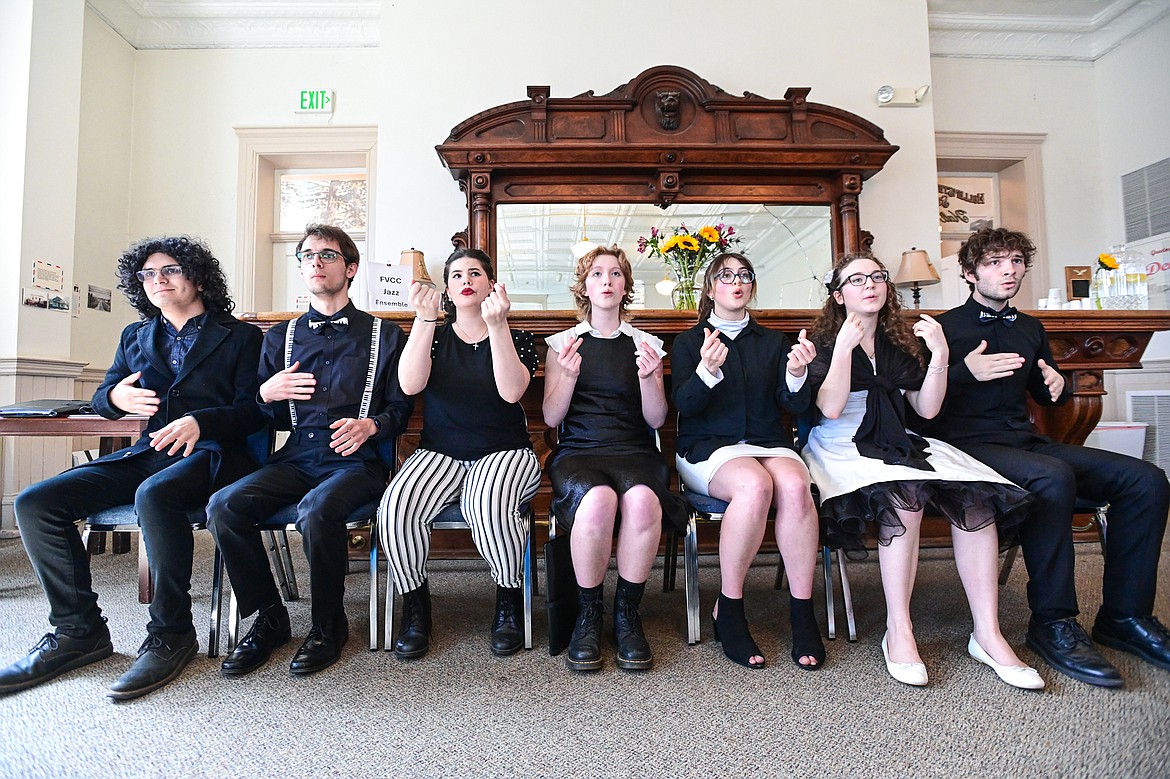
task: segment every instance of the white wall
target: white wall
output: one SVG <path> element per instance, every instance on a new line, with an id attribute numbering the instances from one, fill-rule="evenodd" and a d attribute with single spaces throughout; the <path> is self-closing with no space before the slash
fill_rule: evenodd
<path id="1" fill-rule="evenodd" d="M 379 113 L 379 177 L 375 227 L 379 251 L 394 253 L 412 245 L 425 251 L 433 274 L 450 250 L 450 236 L 468 225 L 464 198 L 433 150 L 456 124 L 480 111 L 503 103 L 526 100 L 527 84 L 549 84 L 555 97 L 569 97 L 591 89 L 603 95 L 655 64 L 680 64 L 734 95 L 748 90 L 769 98 L 782 98 L 788 86 L 812 86 L 810 100 L 850 110 L 882 126 L 889 141 L 902 147 L 883 171 L 866 183 L 861 202 L 862 226 L 876 234 L 875 251 L 895 261 L 903 250 L 937 241 L 933 118 L 929 105 L 916 109 L 878 109 L 873 95 L 881 84 L 916 87 L 931 82 L 925 3 L 837 1 L 812 4 L 786 0 L 738 0 L 721 4 L 682 0 L 670 4 L 601 0 L 570 14 L 561 3 L 525 3 L 523 13 L 505 13 L 499 4 L 457 0 L 438 3 L 408 0 L 383 7 L 381 80 L 385 90 Z M 897 45 L 882 45 L 879 53 L 861 43 L 879 29 L 899 31 Z M 402 105 L 427 107 L 404 117 Z"/>
<path id="2" fill-rule="evenodd" d="M 205 239 L 231 278 L 235 266 L 236 204 L 240 144 L 234 126 L 292 126 L 320 123 L 320 119 L 306 119 L 293 114 L 300 89 L 318 87 L 337 92 L 333 125 L 373 124 L 378 118 L 378 104 L 393 88 L 378 83 L 378 57 L 376 49 L 298 49 L 294 50 L 224 50 L 142 51 L 135 53 L 136 68 L 129 231 L 132 240 L 146 235 L 186 233 Z"/>
<path id="3" fill-rule="evenodd" d="M 1047 133 L 1042 148 L 1049 277 L 1063 280 L 1063 265 L 1087 265 L 1105 246 L 1102 193 L 1099 185 L 1100 155 L 1097 112 L 1095 106 L 1096 81 L 1092 64 L 978 60 L 970 59 L 938 58 L 932 59 L 935 125 L 939 131 L 1002 133 Z"/>
<path id="4" fill-rule="evenodd" d="M 116 288 L 115 266 L 118 255 L 128 245 L 129 197 L 134 99 L 134 50 L 93 13 L 86 10 L 84 27 L 77 182 L 76 226 L 73 282 L 81 287 L 81 303 L 77 317 L 72 320 L 70 346 L 73 359 L 90 362 L 92 368 L 105 370 L 112 358 L 122 326 L 138 317 Z M 112 312 L 93 311 L 86 307 L 87 290 L 90 284 L 112 290 Z"/>
<path id="5" fill-rule="evenodd" d="M 33 23 L 32 5 L 24 3 L 10 3 L 0 8 L 0 88 L 5 96 L 6 110 L 0 112 L 0 170 L 6 171 L 0 178 L 0 235 L 4 235 L 9 247 L 22 245 L 24 198 L 24 175 L 27 126 L 26 110 L 29 97 L 29 74 Z M 18 323 L 22 259 L 18 252 L 8 251 L 0 261 L 0 356 L 13 356 L 17 353 Z"/>

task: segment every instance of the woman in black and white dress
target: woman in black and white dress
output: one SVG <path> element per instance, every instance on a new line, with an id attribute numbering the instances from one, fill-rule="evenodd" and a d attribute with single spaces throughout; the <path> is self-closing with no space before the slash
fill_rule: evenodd
<path id="1" fill-rule="evenodd" d="M 445 295 L 414 281 L 408 298 L 417 313 L 399 364 L 399 381 L 406 395 L 424 394 L 423 428 L 419 448 L 408 458 L 383 495 L 379 511 L 379 539 L 391 563 L 395 587 L 404 593 L 404 610 L 394 652 L 402 659 L 420 657 L 430 649 L 431 602 L 426 570 L 432 521 L 445 506 L 457 501 L 470 527 L 474 543 L 489 564 L 496 586 L 496 613 L 491 636 L 491 651 L 498 655 L 511 655 L 523 646 L 522 602 L 523 552 L 528 536 L 518 508 L 536 494 L 541 472 L 528 435 L 527 420 L 520 401 L 537 369 L 538 359 L 531 333 L 509 329 L 507 316 L 511 306 L 504 285 L 496 283 L 490 256 L 479 250 L 459 249 L 448 258 L 444 270 Z M 444 325 L 438 326 L 440 305 L 446 314 Z"/>
<path id="2" fill-rule="evenodd" d="M 1039 690 L 1044 683 L 1035 670 L 1024 665 L 1001 634 L 998 619 L 998 525 L 1005 528 L 1024 519 L 1029 494 L 964 453 L 938 440 L 921 438 L 905 428 L 904 401 L 927 420 L 939 412 L 946 392 L 949 349 L 940 325 L 926 314 L 912 325 L 901 316 L 897 294 L 884 266 L 870 256 L 847 255 L 838 261 L 826 283 L 831 295 L 811 332 L 819 353 L 810 366 L 810 380 L 823 420 L 811 432 L 803 452 L 819 491 L 829 541 L 845 548 L 861 548 L 866 527 L 874 524 L 879 542 L 879 561 L 887 609 L 887 630 L 881 645 L 889 673 L 900 682 L 921 687 L 929 678 L 917 647 L 910 618 L 910 602 L 917 568 L 919 535 L 925 503 L 931 503 L 950 520 L 956 563 L 975 620 L 967 651 L 1013 686 Z"/>
<path id="3" fill-rule="evenodd" d="M 713 259 L 705 274 L 697 325 L 675 338 L 671 357 L 674 403 L 679 412 L 676 465 L 686 489 L 729 502 L 721 523 L 719 548 L 721 591 L 713 615 L 716 636 L 730 660 L 750 668 L 762 668 L 766 660 L 749 631 L 744 611 L 743 591 L 745 576 L 762 543 L 770 510 L 775 508 L 775 533 L 790 585 L 790 617 L 793 661 L 803 670 L 819 670 L 826 658 L 811 600 L 818 541 L 818 519 L 811 499 L 809 473 L 794 447 L 790 424 L 786 425 L 782 412 L 797 415 L 808 409 L 810 395 L 805 385 L 807 366 L 816 352 L 802 331 L 795 345 L 782 333 L 765 329 L 749 316 L 747 306 L 756 293 L 755 272 L 745 256 L 728 252 Z"/>
<path id="4" fill-rule="evenodd" d="M 614 544 L 614 530 L 617 525 L 617 585 L 613 610 L 617 666 L 631 670 L 650 669 L 654 658 L 643 631 L 639 608 L 647 578 L 658 551 L 663 517 L 685 529 L 686 516 L 680 501 L 669 489 L 669 472 L 655 443 L 653 431 L 665 421 L 667 410 L 662 369 L 663 341 L 626 323 L 626 310 L 632 296 L 633 272 L 624 251 L 616 246 L 595 248 L 579 260 L 572 290 L 582 322 L 548 338 L 543 414 L 547 425 L 559 428 L 558 449 L 548 469 L 554 495 L 552 513 L 559 527 L 570 528 L 573 564 L 578 586 L 579 612 L 565 662 L 571 670 L 598 670 L 603 664 L 600 646 L 603 606 L 602 585 Z"/>

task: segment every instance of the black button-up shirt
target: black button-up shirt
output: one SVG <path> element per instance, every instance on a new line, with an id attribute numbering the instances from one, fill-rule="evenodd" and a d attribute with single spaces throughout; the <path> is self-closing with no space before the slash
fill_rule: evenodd
<path id="1" fill-rule="evenodd" d="M 312 373 L 317 381 L 312 399 L 296 402 L 297 424 L 298 428 L 325 428 L 338 419 L 358 417 L 369 364 L 370 345 L 374 316 L 357 309 L 351 301 L 336 315 L 348 317 L 346 332 L 340 333 L 328 326 L 311 331 L 308 325 L 309 316 L 320 317 L 315 310 L 294 320 L 273 326 L 265 336 L 258 377 L 261 384 L 285 367 L 284 355 L 287 327 L 295 327 L 291 362 L 300 362 L 297 371 Z M 383 321 L 376 374 L 369 415 L 378 421 L 381 428 L 375 439 L 396 435 L 404 429 L 413 407 L 413 401 L 401 391 L 398 381 L 398 361 L 406 338 L 397 323 Z M 261 403 L 265 415 L 274 428 L 280 430 L 293 429 L 288 400 Z"/>
<path id="2" fill-rule="evenodd" d="M 164 317 L 160 316 L 161 327 L 158 337 L 161 343 L 155 344 L 160 354 L 164 355 L 173 375 L 178 376 L 181 372 L 185 358 L 193 346 L 207 316 L 207 311 L 187 320 L 181 331 L 177 331 L 171 323 Z"/>

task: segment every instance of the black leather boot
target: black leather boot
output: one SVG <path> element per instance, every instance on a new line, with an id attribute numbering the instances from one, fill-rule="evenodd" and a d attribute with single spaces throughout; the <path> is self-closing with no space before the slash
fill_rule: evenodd
<path id="1" fill-rule="evenodd" d="M 522 610 L 523 608 L 521 588 L 506 588 L 497 586 L 496 595 L 496 615 L 491 638 L 491 651 L 496 656 L 508 656 L 514 654 L 522 648 L 524 640 Z"/>
<path id="2" fill-rule="evenodd" d="M 428 652 L 432 627 L 431 610 L 431 600 L 428 581 L 424 581 L 421 587 L 403 594 L 403 611 L 398 635 L 394 649 L 396 656 L 400 659 L 410 659 L 422 657 Z"/>
<path id="3" fill-rule="evenodd" d="M 578 587 L 579 612 L 572 637 L 566 653 L 566 665 L 570 670 L 587 671 L 599 670 L 602 666 L 602 659 L 600 647 L 600 637 L 604 605 L 602 601 L 602 587 L 585 589 Z"/>
<path id="4" fill-rule="evenodd" d="M 645 583 L 635 584 L 619 578 L 614 604 L 613 616 L 615 641 L 617 645 L 616 663 L 619 668 L 631 670 L 647 670 L 653 666 L 653 655 L 644 634 L 640 616 L 639 607 L 645 587 Z"/>
<path id="5" fill-rule="evenodd" d="M 290 663 L 290 673 L 299 676 L 315 673 L 331 666 L 340 659 L 343 648 L 349 637 L 348 620 L 343 611 L 319 622 L 315 619 L 308 635 Z"/>

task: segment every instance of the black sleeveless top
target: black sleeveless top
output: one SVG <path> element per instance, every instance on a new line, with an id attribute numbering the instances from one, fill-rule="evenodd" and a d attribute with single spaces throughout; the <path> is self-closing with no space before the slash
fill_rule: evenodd
<path id="1" fill-rule="evenodd" d="M 642 405 L 635 353 L 637 346 L 630 336 L 623 333 L 614 338 L 599 338 L 585 333 L 577 352 L 582 356 L 581 369 L 570 405 L 560 428 L 559 450 L 582 450 L 604 448 L 607 454 L 616 456 L 652 452 L 657 454 L 652 434 L 642 414 Z"/>

